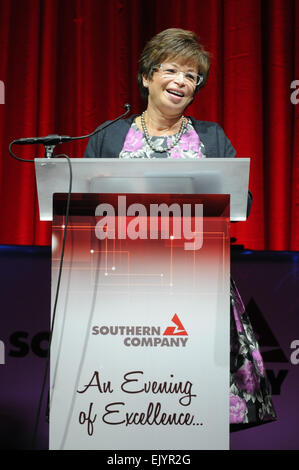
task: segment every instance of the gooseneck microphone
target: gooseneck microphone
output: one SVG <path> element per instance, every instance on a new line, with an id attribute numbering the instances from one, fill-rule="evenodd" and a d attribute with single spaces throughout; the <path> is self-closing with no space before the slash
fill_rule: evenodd
<path id="1" fill-rule="evenodd" d="M 56 145 L 60 143 L 67 142 L 72 140 L 72 136 L 62 136 L 55 134 L 46 136 L 42 137 L 39 137 L 21 138 L 14 141 L 14 144 L 20 145 L 33 144 Z"/>
<path id="2" fill-rule="evenodd" d="M 64 135 L 52 134 L 42 137 L 38 137 L 20 138 L 12 141 L 9 145 L 9 152 L 13 158 L 22 161 L 28 162 L 32 162 L 34 160 L 26 160 L 16 156 L 11 149 L 13 145 L 41 144 L 45 145 L 45 158 L 53 158 L 53 151 L 56 145 L 67 142 L 88 138 L 99 132 L 103 130 L 114 123 L 123 118 L 130 112 L 131 108 L 130 104 L 126 103 L 124 106 L 126 112 L 119 116 L 115 119 L 107 122 L 99 126 L 91 133 L 86 135 L 80 136 L 68 136 Z"/>

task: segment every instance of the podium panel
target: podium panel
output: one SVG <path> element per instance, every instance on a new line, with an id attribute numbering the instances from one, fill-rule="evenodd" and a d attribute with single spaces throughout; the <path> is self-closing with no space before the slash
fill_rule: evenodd
<path id="1" fill-rule="evenodd" d="M 72 194 L 63 267 L 51 348 L 50 399 L 50 449 L 131 450 L 229 449 L 229 330 L 230 314 L 229 195 L 88 194 Z M 65 220 L 65 195 L 57 194 L 54 198 L 53 212 L 52 277 L 52 296 L 56 288 Z"/>

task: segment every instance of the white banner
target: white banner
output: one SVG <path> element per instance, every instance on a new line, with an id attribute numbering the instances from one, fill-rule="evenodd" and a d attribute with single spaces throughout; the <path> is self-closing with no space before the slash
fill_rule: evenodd
<path id="1" fill-rule="evenodd" d="M 203 242 L 200 249 L 192 251 L 184 249 L 184 240 L 174 238 L 150 240 L 110 239 L 99 240 L 95 232 L 97 217 L 71 217 L 51 352 L 50 449 L 117 449 L 121 450 L 142 449 L 158 450 L 217 449 L 228 449 L 229 445 L 229 240 L 226 234 L 226 219 L 205 219 Z M 63 230 L 61 217 L 55 217 L 53 225 L 53 277 L 52 290 L 55 290 Z"/>

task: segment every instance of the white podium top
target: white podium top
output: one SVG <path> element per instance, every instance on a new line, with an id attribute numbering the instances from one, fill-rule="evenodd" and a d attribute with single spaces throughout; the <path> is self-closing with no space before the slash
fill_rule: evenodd
<path id="1" fill-rule="evenodd" d="M 183 194 L 230 194 L 230 221 L 246 221 L 250 158 L 210 158 L 198 160 L 143 159 L 124 160 L 117 158 L 96 158 L 92 159 L 76 158 L 71 160 L 73 178 L 72 193 L 110 193 Z M 38 157 L 35 161 L 36 176 L 40 214 L 40 220 L 52 220 L 53 206 L 53 193 L 68 193 L 70 173 L 67 160 L 62 158 L 47 159 Z"/>

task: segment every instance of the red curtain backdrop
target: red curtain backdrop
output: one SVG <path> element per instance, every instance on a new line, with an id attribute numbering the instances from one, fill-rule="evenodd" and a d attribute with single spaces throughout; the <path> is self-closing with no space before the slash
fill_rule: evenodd
<path id="1" fill-rule="evenodd" d="M 224 129 L 237 151 L 238 157 L 251 157 L 250 189 L 255 197 L 248 222 L 233 224 L 232 233 L 240 244 L 252 249 L 299 250 L 299 93 L 292 87 L 299 78 L 299 0 L 38 0 L 0 0 L 0 81 L 2 93 L 0 97 L 0 244 L 50 245 L 50 224 L 45 222 L 40 222 L 33 164 L 17 162 L 8 155 L 8 143 L 16 138 L 51 134 L 82 135 L 90 132 L 101 123 L 122 113 L 124 103 L 131 102 L 133 114 L 143 110 L 136 83 L 137 61 L 145 42 L 158 32 L 169 27 L 179 27 L 196 31 L 205 47 L 212 53 L 212 65 L 208 84 L 198 94 L 188 113 L 198 119 L 218 122 Z M 60 145 L 56 152 L 65 152 L 72 158 L 82 157 L 87 141 Z M 43 147 L 14 147 L 17 154 L 26 158 L 43 157 Z"/>

